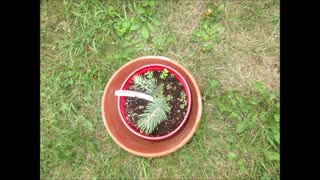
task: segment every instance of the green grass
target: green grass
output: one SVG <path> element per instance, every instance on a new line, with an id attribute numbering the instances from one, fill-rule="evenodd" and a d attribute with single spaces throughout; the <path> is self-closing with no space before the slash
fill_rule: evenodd
<path id="1" fill-rule="evenodd" d="M 159 1 L 124 1 L 120 0 L 108 1 L 89 0 L 57 1 L 43 1 L 41 3 L 41 87 L 40 92 L 41 100 L 41 168 L 41 179 L 149 179 L 154 178 L 177 179 L 279 179 L 280 170 L 279 159 L 280 146 L 279 135 L 279 61 L 279 0 L 257 1 Z M 203 113 L 200 125 L 192 139 L 183 147 L 170 155 L 158 158 L 141 158 L 128 153 L 116 145 L 107 133 L 102 121 L 100 104 L 104 88 L 113 73 L 126 62 L 143 55 L 162 55 L 176 60 L 183 65 L 192 73 L 201 89 L 203 98 Z M 213 12 L 205 19 L 208 8 Z"/>

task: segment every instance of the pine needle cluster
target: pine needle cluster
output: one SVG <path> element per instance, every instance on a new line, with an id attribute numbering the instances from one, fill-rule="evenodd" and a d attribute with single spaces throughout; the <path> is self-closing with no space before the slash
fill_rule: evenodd
<path id="1" fill-rule="evenodd" d="M 159 98 L 154 98 L 154 100 L 147 105 L 145 110 L 143 114 L 138 115 L 139 121 L 138 119 L 137 126 L 140 130 L 141 131 L 147 134 L 149 134 L 153 132 L 157 125 L 167 119 L 166 113 L 170 111 L 171 108 L 164 98 L 161 98 L 157 97 Z"/>
<path id="2" fill-rule="evenodd" d="M 157 87 L 155 78 L 151 77 L 152 78 L 148 78 L 140 75 L 135 75 L 133 79 L 136 86 L 137 86 L 138 90 L 139 90 L 147 94 L 152 96 L 154 91 L 156 88 Z"/>
<path id="3" fill-rule="evenodd" d="M 166 113 L 168 113 L 169 112 L 171 108 L 169 104 L 163 94 L 164 84 L 157 85 L 156 80 L 154 77 L 149 77 L 151 76 L 146 77 L 144 76 L 138 75 L 133 77 L 134 83 L 138 89 L 139 90 L 153 97 L 153 101 L 149 102 L 146 108 L 142 114 L 138 115 L 137 127 L 141 131 L 146 134 L 148 134 L 152 133 L 159 124 L 167 119 Z"/>

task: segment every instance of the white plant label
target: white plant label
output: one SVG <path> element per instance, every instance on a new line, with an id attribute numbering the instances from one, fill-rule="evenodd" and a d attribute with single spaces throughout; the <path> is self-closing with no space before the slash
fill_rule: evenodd
<path id="1" fill-rule="evenodd" d="M 149 95 L 142 93 L 133 91 L 125 90 L 116 90 L 115 93 L 116 96 L 121 96 L 132 97 L 136 97 L 151 101 L 153 101 L 153 97 Z"/>

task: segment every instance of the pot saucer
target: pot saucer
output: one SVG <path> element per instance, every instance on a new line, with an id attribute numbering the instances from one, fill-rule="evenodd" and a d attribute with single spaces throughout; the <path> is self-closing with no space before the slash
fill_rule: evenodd
<path id="1" fill-rule="evenodd" d="M 166 155 L 174 152 L 180 148 L 189 141 L 195 132 L 199 125 L 202 113 L 202 100 L 200 90 L 195 80 L 189 72 L 189 71 L 175 61 L 169 59 L 165 57 L 157 56 L 145 56 L 133 60 L 120 67 L 112 76 L 107 84 L 102 97 L 102 115 L 104 123 L 108 133 L 116 144 L 128 152 L 139 156 L 148 157 L 157 157 Z M 134 134 L 122 123 L 120 115 L 117 108 L 117 102 L 118 98 L 113 94 L 116 90 L 120 89 L 122 84 L 132 70 L 148 64 L 155 64 L 153 63 L 166 65 L 171 67 L 178 71 L 186 80 L 190 88 L 192 97 L 192 104 L 189 118 L 181 129 L 173 136 L 169 138 L 157 141 L 152 141 L 138 137 Z"/>

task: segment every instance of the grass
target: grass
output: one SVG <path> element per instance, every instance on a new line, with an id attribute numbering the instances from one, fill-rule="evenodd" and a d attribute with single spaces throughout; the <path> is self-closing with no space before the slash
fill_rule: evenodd
<path id="1" fill-rule="evenodd" d="M 119 0 L 109 1 L 88 0 L 58 1 L 43 1 L 41 3 L 41 87 L 40 92 L 41 100 L 41 169 L 41 179 L 139 179 L 161 178 L 172 179 L 280 179 L 279 150 L 280 146 L 279 135 L 279 63 L 279 0 L 259 1 L 154 1 L 123 1 Z M 158 158 L 141 158 L 128 153 L 116 145 L 107 133 L 102 121 L 100 106 L 104 87 L 113 73 L 121 66 L 132 59 L 144 55 L 162 55 L 176 60 L 183 65 L 192 73 L 201 89 L 203 98 L 203 114 L 200 125 L 192 139 L 183 147 L 170 155 Z"/>

